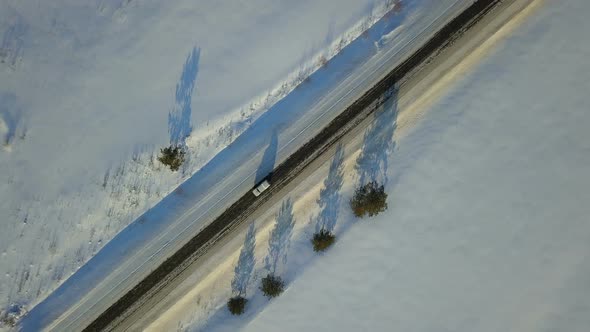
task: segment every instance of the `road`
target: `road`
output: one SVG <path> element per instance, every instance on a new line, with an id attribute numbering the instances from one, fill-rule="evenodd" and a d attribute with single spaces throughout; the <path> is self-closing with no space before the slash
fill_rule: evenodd
<path id="1" fill-rule="evenodd" d="M 164 289 L 151 299 L 142 307 L 116 327 L 116 331 L 140 331 L 149 326 L 151 330 L 161 330 L 165 323 L 159 322 L 155 325 L 148 325 L 167 311 L 175 311 L 172 306 L 194 287 L 194 281 L 205 277 L 214 270 L 219 263 L 219 252 L 229 252 L 240 249 L 226 247 L 240 245 L 245 230 L 252 220 L 258 220 L 275 205 L 289 195 L 295 187 L 308 178 L 316 178 L 315 174 L 329 163 L 338 144 L 343 144 L 348 157 L 361 148 L 365 130 L 374 121 L 372 112 L 359 123 L 341 137 L 324 152 L 300 172 L 296 178 L 273 195 L 231 233 L 212 246 L 208 252 L 193 262 L 191 266 L 182 272 L 183 276 L 166 285 Z M 436 85 L 447 84 L 450 77 L 455 77 L 466 71 L 488 51 L 494 42 L 492 37 L 503 27 L 526 8 L 533 1 L 527 0 L 518 0 L 510 3 L 506 2 L 496 7 L 491 14 L 484 17 L 452 43 L 452 46 L 444 48 L 436 57 L 428 61 L 427 64 L 413 71 L 400 81 L 397 103 L 399 111 L 398 120 L 398 131 L 411 126 L 412 118 L 418 116 L 416 112 L 417 104 L 422 104 L 434 93 L 438 93 L 445 89 Z M 177 324 L 177 320 L 171 319 L 171 325 Z M 191 281 L 183 283 L 192 274 Z"/>
<path id="2" fill-rule="evenodd" d="M 237 202 L 234 209 L 230 208 L 219 220 L 221 222 L 229 220 L 233 222 L 214 231 L 218 238 L 238 227 L 245 225 L 244 221 L 257 216 L 257 211 L 265 211 L 266 207 L 283 198 L 298 181 L 294 177 L 304 178 L 328 159 L 336 142 L 348 143 L 350 139 L 360 136 L 371 120 L 371 112 L 383 101 L 375 96 L 382 93 L 391 85 L 391 81 L 383 84 L 381 89 L 374 91 L 374 95 L 366 95 L 364 101 L 350 107 L 342 116 L 342 124 L 334 125 L 334 131 L 316 136 L 317 144 L 312 140 L 307 145 L 319 147 L 315 148 L 305 147 L 299 150 L 301 155 L 295 154 L 275 170 L 275 180 L 272 191 L 266 192 L 264 198 L 256 201 L 251 195 L 246 196 L 242 202 Z M 453 41 L 453 47 L 445 48 L 443 52 L 425 67 L 418 70 L 414 70 L 416 62 L 412 63 L 411 58 L 405 69 L 391 76 L 394 82 L 401 82 L 399 99 L 404 98 L 416 93 L 420 86 L 425 87 L 426 82 L 431 83 L 443 74 L 472 49 L 477 46 L 482 39 L 491 34 L 520 10 L 527 2 L 520 2 L 503 3 L 500 8 L 496 8 L 493 13 L 478 22 L 477 29 L 471 29 L 466 33 L 462 32 L 462 39 Z M 173 282 L 165 283 L 155 296 L 150 299 L 141 307 L 150 309 L 162 302 L 163 295 L 169 293 L 199 266 L 200 259 L 192 259 L 190 265 L 181 270 Z M 141 325 L 133 324 L 137 321 L 145 322 L 146 311 L 140 309 L 116 324 L 116 330 L 139 329 Z M 152 312 L 151 317 L 157 317 L 157 313 Z M 351 111 L 351 115 L 346 115 L 347 111 Z M 308 163 L 300 161 L 308 159 Z M 315 151 L 310 156 L 309 151 Z M 357 111 L 362 107 L 364 111 Z M 303 170 L 297 172 L 298 167 Z M 237 229 L 234 234 L 240 233 Z"/>
<path id="3" fill-rule="evenodd" d="M 379 95 L 394 83 L 407 78 L 408 73 L 415 69 L 418 58 L 423 58 L 435 49 L 431 45 L 430 49 L 401 66 L 396 66 L 403 58 L 396 52 L 381 52 L 374 60 L 363 67 L 361 73 L 343 82 L 330 98 L 326 98 L 315 106 L 320 112 L 315 112 L 316 118 L 307 122 L 306 126 L 288 128 L 294 132 L 285 136 L 291 138 L 280 147 L 278 161 L 283 163 L 275 171 L 273 187 L 257 200 L 250 195 L 245 196 L 231 207 L 168 260 L 174 264 L 162 265 L 147 277 L 159 280 L 164 276 L 175 276 L 175 283 L 181 280 L 184 274 L 189 272 L 198 264 L 191 264 L 213 244 L 212 238 L 217 239 L 241 225 L 244 220 L 269 198 L 277 199 L 286 187 L 301 170 L 302 160 L 306 163 L 323 160 L 319 157 L 346 133 L 335 135 L 346 123 L 351 131 L 358 123 L 367 123 L 371 108 L 366 107 Z M 51 328 L 55 330 L 75 330 L 91 322 L 101 307 L 105 308 L 128 289 L 131 281 L 138 280 L 141 274 L 137 273 L 146 261 L 142 261 L 128 278 L 124 278 L 118 283 L 110 281 L 116 286 L 108 290 L 95 291 L 90 297 L 96 301 L 87 301 L 74 308 L 55 322 Z M 112 319 L 112 313 L 120 313 L 129 303 L 147 293 L 148 288 L 153 292 L 173 284 L 165 282 L 154 288 L 157 283 L 144 282 L 132 290 L 90 325 L 87 330 L 98 330 L 107 325 Z M 228 180 L 221 184 L 221 188 L 227 189 L 224 198 L 235 192 L 241 193 L 248 192 L 254 181 L 255 171 L 236 184 Z M 195 211 L 199 212 L 198 219 L 211 217 L 223 204 L 213 204 L 202 213 L 203 203 L 183 215 L 181 218 L 194 218 Z M 164 257 L 166 252 L 178 248 L 181 241 L 167 241 L 151 258 L 151 264 L 158 255 Z M 292 154 L 287 154 L 289 146 L 302 146 L 311 134 L 317 134 L 314 139 L 306 144 L 303 148 Z M 323 125 L 326 121 L 339 130 L 321 131 Z M 419 45 L 414 45 L 409 41 L 404 51 L 415 51 Z M 365 89 L 373 83 L 381 81 L 380 85 L 374 87 L 368 95 Z M 349 114 L 341 117 L 334 117 L 342 108 Z M 172 229 L 179 234 L 186 234 L 190 229 L 186 227 L 180 230 Z M 383 69 L 392 67 L 399 68 L 393 75 Z M 177 267 L 180 260 L 185 262 L 179 270 L 170 267 Z M 217 220 L 232 220 L 231 226 Z M 247 164 L 243 168 L 256 169 L 255 165 Z M 207 196 L 205 202 L 218 197 Z M 126 321 L 121 327 L 127 326 L 132 319 Z M 403 84 L 418 84 L 411 80 Z M 443 20 L 448 19 L 443 14 L 439 18 Z M 308 155 L 310 150 L 315 151 L 313 156 Z M 426 28 L 424 34 L 427 35 L 431 32 Z M 441 24 L 437 20 L 432 25 Z M 259 158 L 248 158 L 253 161 Z M 347 108 L 342 105 L 352 105 Z M 315 145 L 316 149 L 309 148 Z"/>

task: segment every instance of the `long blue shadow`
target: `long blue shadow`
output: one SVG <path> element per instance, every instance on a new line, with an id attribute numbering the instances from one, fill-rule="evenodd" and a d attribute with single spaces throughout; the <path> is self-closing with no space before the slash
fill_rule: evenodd
<path id="1" fill-rule="evenodd" d="M 320 196 L 317 201 L 320 208 L 320 211 L 316 220 L 315 231 L 318 232 L 325 230 L 331 232 L 334 230 L 338 218 L 341 200 L 341 195 L 340 191 L 343 183 L 343 172 L 344 150 L 343 146 L 339 145 L 330 165 L 328 177 L 324 181 L 324 185 L 320 192 Z"/>
<path id="2" fill-rule="evenodd" d="M 12 142 L 16 135 L 17 129 L 22 119 L 22 115 L 18 107 L 16 97 L 14 94 L 0 93 L 0 119 L 5 124 L 6 130 L 2 138 L 2 144 L 8 145 Z"/>
<path id="3" fill-rule="evenodd" d="M 390 96 L 377 113 L 374 121 L 370 128 L 366 131 L 361 152 L 357 158 L 355 167 L 359 176 L 360 186 L 370 182 L 377 182 L 386 186 L 388 180 L 387 176 L 388 162 L 388 157 L 393 151 L 395 147 L 395 142 L 393 137 L 397 124 L 398 107 L 397 106 L 397 87 L 389 90 Z"/>
<path id="4" fill-rule="evenodd" d="M 233 295 L 246 296 L 247 289 L 253 274 L 255 263 L 255 237 L 256 231 L 254 222 L 252 222 L 248 229 L 240 254 L 237 265 L 234 270 L 234 277 L 231 283 L 232 291 Z"/>
<path id="5" fill-rule="evenodd" d="M 293 91 L 263 114 L 245 131 L 197 172 L 166 197 L 120 232 L 110 241 L 91 259 L 42 302 L 32 309 L 22 322 L 21 326 L 23 331 L 38 331 L 61 315 L 64 311 L 77 302 L 99 282 L 109 275 L 121 262 L 121 258 L 127 258 L 136 253 L 146 244 L 165 231 L 169 225 L 197 202 L 206 197 L 208 188 L 212 188 L 228 175 L 234 172 L 236 165 L 248 160 L 265 146 L 273 133 L 293 122 L 304 114 L 350 74 L 350 70 L 341 70 L 345 68 L 355 68 L 376 53 L 375 44 L 383 35 L 392 31 L 403 23 L 406 13 L 394 17 L 384 18 L 374 25 L 365 36 L 358 38 L 347 46 L 322 69 L 315 72 L 308 80 L 311 84 L 304 84 Z M 199 52 L 196 48 L 188 59 L 198 58 Z M 184 73 L 178 87 L 186 87 L 182 83 L 184 79 Z M 189 91 L 188 88 L 180 88 L 176 91 Z M 188 65 L 196 62 L 187 60 Z M 187 95 L 180 92 L 179 96 Z"/>
<path id="6" fill-rule="evenodd" d="M 195 46 L 188 56 L 182 71 L 181 77 L 179 82 L 176 86 L 175 103 L 173 109 L 169 112 L 168 119 L 168 126 L 171 145 L 184 145 L 186 139 L 190 134 L 192 130 L 191 120 L 192 110 L 191 106 L 192 100 L 192 94 L 194 90 L 195 82 L 198 75 L 198 71 L 200 55 L 200 49 Z"/>
<path id="7" fill-rule="evenodd" d="M 0 45 L 0 64 L 5 63 L 12 67 L 14 67 L 23 55 L 23 47 L 25 38 L 23 38 L 27 32 L 27 25 L 20 16 L 16 15 L 17 21 L 8 27 L 4 33 Z"/>
<path id="8" fill-rule="evenodd" d="M 256 174 L 256 178 L 255 182 L 258 183 L 264 179 L 267 176 L 272 173 L 275 166 L 277 156 L 278 148 L 278 131 L 275 127 L 272 132 L 270 139 L 269 145 L 265 151 L 260 164 L 257 170 Z"/>
<path id="9" fill-rule="evenodd" d="M 287 258 L 287 252 L 290 244 L 290 240 L 295 221 L 293 213 L 293 204 L 289 198 L 288 200 L 283 201 L 280 209 L 276 217 L 275 225 L 271 233 L 269 240 L 269 247 L 267 256 L 265 258 L 265 266 L 268 272 L 275 275 L 280 264 L 286 264 Z"/>

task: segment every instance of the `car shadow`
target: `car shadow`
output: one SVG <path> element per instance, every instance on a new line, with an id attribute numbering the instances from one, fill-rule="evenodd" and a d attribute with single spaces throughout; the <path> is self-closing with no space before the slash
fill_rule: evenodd
<path id="1" fill-rule="evenodd" d="M 255 182 L 258 183 L 260 182 L 268 176 L 269 182 L 270 182 L 272 176 L 272 172 L 275 166 L 277 157 L 278 149 L 278 129 L 274 128 L 271 134 L 269 143 L 264 153 L 259 166 L 256 172 L 256 178 Z"/>

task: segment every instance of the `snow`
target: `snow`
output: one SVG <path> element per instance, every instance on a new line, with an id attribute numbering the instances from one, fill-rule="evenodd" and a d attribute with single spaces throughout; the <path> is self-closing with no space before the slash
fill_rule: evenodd
<path id="1" fill-rule="evenodd" d="M 98 0 L 84 3 L 64 0 L 48 2 L 4 1 L 0 4 L 0 132 L 4 145 L 0 153 L 2 232 L 0 242 L 2 279 L 0 283 L 0 308 L 16 301 L 30 307 L 42 299 L 121 230 L 202 166 L 261 114 L 297 84 L 296 75 L 305 68 L 308 75 L 315 65 L 317 53 L 330 58 L 331 44 L 341 41 L 345 45 L 358 34 L 358 27 L 369 14 L 369 1 L 320 2 L 258 1 L 243 2 L 227 1 L 179 1 L 175 2 Z M 194 129 L 189 144 L 193 158 L 182 174 L 169 174 L 154 161 L 154 151 L 187 132 L 187 127 Z M 180 120 L 166 120 L 180 108 Z M 166 129 L 171 125 L 179 124 L 168 136 Z M 181 94 L 175 96 L 175 85 L 181 88 Z"/>
<path id="2" fill-rule="evenodd" d="M 396 151 L 389 158 L 388 176 L 389 211 L 370 220 L 359 221 L 343 230 L 337 228 L 338 241 L 328 253 L 311 261 L 290 284 L 285 294 L 269 303 L 261 300 L 262 309 L 242 321 L 243 331 L 300 331 L 304 330 L 347 331 L 371 330 L 434 331 L 586 331 L 590 325 L 590 302 L 587 297 L 590 274 L 589 214 L 590 180 L 587 174 L 590 163 L 589 104 L 586 95 L 589 85 L 588 45 L 581 43 L 587 33 L 585 22 L 590 5 L 586 0 L 547 2 L 472 72 L 465 76 L 411 128 L 396 134 Z M 233 330 L 222 323 L 218 321 L 217 330 Z M 352 223 L 348 214 L 339 223 Z"/>
<path id="3" fill-rule="evenodd" d="M 0 240 L 2 280 L 0 284 L 0 308 L 15 300 L 31 306 L 43 298 L 128 224 L 167 194 L 237 136 L 231 122 L 243 121 L 245 127 L 271 105 L 261 105 L 262 96 L 270 96 L 269 104 L 281 97 L 276 87 L 293 88 L 295 74 L 304 66 L 313 67 L 316 53 L 328 52 L 331 45 L 342 37 L 347 44 L 368 13 L 370 1 L 319 2 L 259 1 L 237 3 L 233 1 L 180 1 L 176 2 L 104 0 L 84 2 L 63 0 L 48 2 L 22 1 L 3 1 L 0 5 L 0 130 L 4 146 L 0 153 L 2 233 Z M 173 139 L 167 132 L 168 118 L 179 107 L 184 110 L 178 135 L 185 135 L 188 127 L 194 127 L 190 145 L 194 158 L 182 174 L 169 174 L 153 160 L 153 153 Z M 189 92 L 175 96 L 176 85 Z M 23 279 L 24 287 L 12 287 Z"/>
<path id="4" fill-rule="evenodd" d="M 31 313 L 33 324 L 46 324 L 66 309 L 86 308 L 75 303 L 82 297 L 92 298 L 91 289 L 102 281 L 93 291 L 114 297 L 113 284 L 125 289 L 136 276 L 129 271 L 145 272 L 181 244 L 186 237 L 202 227 L 204 221 L 188 220 L 196 215 L 209 219 L 230 201 L 252 187 L 255 179 L 247 176 L 255 168 L 262 172 L 285 158 L 381 74 L 380 67 L 398 62 L 453 14 L 471 1 L 414 1 L 378 23 L 363 39 L 356 38 L 385 14 L 387 1 L 309 1 L 299 2 L 255 0 L 247 3 L 228 1 L 180 1 L 176 2 L 99 0 L 86 3 L 64 0 L 51 2 L 5 1 L 0 4 L 0 73 L 0 131 L 5 143 L 0 155 L 2 230 L 0 268 L 5 274 L 0 284 L 0 308 L 15 302 L 30 310 L 60 285 L 61 289 Z M 159 148 L 171 142 L 187 141 L 188 161 L 180 173 L 170 173 L 154 159 Z M 273 130 L 280 130 L 275 159 L 260 166 L 258 160 Z M 317 70 L 352 41 L 347 54 L 333 59 L 324 70 Z M 382 41 L 381 36 L 402 28 L 406 33 L 393 40 L 391 33 Z M 206 202 L 215 202 L 216 210 L 202 208 Z M 231 177 L 232 165 L 242 165 Z M 78 273 L 64 283 L 77 269 Z"/>
<path id="5" fill-rule="evenodd" d="M 300 130 L 315 122 L 319 110 L 343 95 L 334 86 L 356 83 L 348 78 L 391 50 L 400 50 L 446 7 L 470 2 L 415 2 L 393 20 L 399 23 L 372 35 L 347 55 L 334 61 L 296 90 L 292 89 L 337 52 L 341 38 L 348 44 L 365 26 L 371 2 L 298 2 L 256 0 L 248 3 L 183 1 L 172 4 L 146 1 L 96 1 L 89 5 L 67 0 L 51 3 L 0 3 L 0 99 L 0 133 L 8 143 L 0 153 L 1 197 L 2 224 L 0 269 L 5 277 L 0 283 L 0 304 L 22 303 L 29 310 L 125 228 L 124 232 L 43 304 L 29 323 L 44 324 L 55 315 L 81 299 L 100 277 L 109 277 L 92 292 L 108 290 L 115 278 L 100 270 L 138 252 L 148 256 L 169 245 L 171 237 L 154 238 L 163 229 L 169 234 L 188 226 L 181 218 L 200 211 L 190 203 L 196 198 L 217 199 L 228 188 L 236 188 L 234 196 L 251 189 L 262 170 L 279 161 L 317 128 L 299 136 Z M 590 159 L 588 102 L 582 92 L 588 91 L 588 47 L 582 43 L 588 3 L 577 0 L 548 3 L 428 110 L 409 109 L 400 101 L 400 118 L 368 138 L 395 131 L 394 153 L 380 158 L 389 198 L 389 211 L 368 221 L 355 222 L 346 205 L 358 178 L 356 166 L 360 141 L 347 148 L 336 245 L 318 258 L 308 245 L 319 211 L 317 200 L 329 167 L 325 165 L 291 194 L 295 223 L 285 265 L 280 270 L 289 287 L 283 295 L 269 302 L 256 288 L 265 272 L 262 262 L 280 202 L 256 220 L 256 268 L 247 296 L 250 300 L 245 317 L 231 317 L 224 307 L 243 237 L 237 237 L 208 259 L 215 268 L 198 272 L 177 291 L 185 295 L 149 328 L 153 330 L 318 330 L 499 331 L 586 331 L 590 308 L 585 296 L 590 275 L 587 217 L 590 213 L 587 170 Z M 171 141 L 182 140 L 189 128 L 189 164 L 180 173 L 168 174 L 153 158 L 154 151 Z M 245 155 L 255 156 L 208 195 L 198 188 L 211 184 L 203 175 L 217 176 L 227 170 L 213 170 L 224 161 L 229 169 Z M 135 223 L 130 223 L 194 173 L 193 177 Z M 121 265 L 119 273 L 134 267 Z M 365 45 L 374 42 L 377 52 Z"/>
<path id="6" fill-rule="evenodd" d="M 272 169 L 273 165 L 281 162 L 336 116 L 338 112 L 355 99 L 386 73 L 382 68 L 391 67 L 398 63 L 455 13 L 466 6 L 469 2 L 456 1 L 447 3 L 416 2 L 403 11 L 379 21 L 365 36 L 354 41 L 321 70 L 313 73 L 306 84 L 279 101 L 260 117 L 235 140 L 170 195 L 140 217 L 136 222 L 119 234 L 81 269 L 30 314 L 25 323 L 29 329 L 35 329 L 39 323 L 49 321 L 59 313 L 59 308 L 68 308 L 64 315 L 53 323 L 52 328 L 59 330 L 72 328 L 72 324 L 85 325 L 92 317 L 90 310 L 95 314 L 113 301 L 164 259 L 167 255 L 175 250 L 217 213 L 225 208 L 241 195 L 249 191 L 260 178 Z M 395 42 L 376 49 L 370 47 L 392 28 L 396 28 L 401 23 L 407 24 L 408 33 Z"/>
<path id="7" fill-rule="evenodd" d="M 581 0 L 564 3 L 538 1 L 465 59 L 464 64 L 441 79 L 448 93 L 428 92 L 415 100 L 400 98 L 395 122 L 386 109 L 367 132 L 366 139 L 347 145 L 340 216 L 335 229 L 338 241 L 327 253 L 317 256 L 308 244 L 320 211 L 318 199 L 328 182 L 322 183 L 328 174 L 328 162 L 290 193 L 296 222 L 282 275 L 289 285 L 285 293 L 269 302 L 257 288 L 266 271 L 262 263 L 280 202 L 257 218 L 256 246 L 257 268 L 247 294 L 248 305 L 244 316 L 232 317 L 224 306 L 231 293 L 230 282 L 244 236 L 237 237 L 209 258 L 208 270 L 196 274 L 175 296 L 181 299 L 147 329 L 151 331 L 171 330 L 188 331 L 299 331 L 303 330 L 342 331 L 376 330 L 435 331 L 588 331 L 590 306 L 587 296 L 590 277 L 588 206 L 590 179 L 587 174 L 590 157 L 588 101 L 584 94 L 588 87 L 588 46 L 579 42 L 587 32 L 582 28 L 588 4 Z M 375 170 L 370 165 L 364 168 L 359 148 L 368 153 L 393 129 L 396 150 L 382 163 L 389 195 L 389 211 L 369 220 L 355 221 L 346 203 L 362 174 L 357 171 L 357 164 L 366 172 Z"/>

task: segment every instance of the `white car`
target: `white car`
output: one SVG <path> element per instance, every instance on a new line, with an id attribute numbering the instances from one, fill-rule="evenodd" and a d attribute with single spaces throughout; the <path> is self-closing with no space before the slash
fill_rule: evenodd
<path id="1" fill-rule="evenodd" d="M 260 183 L 257 187 L 253 189 L 252 193 L 257 197 L 268 188 L 270 187 L 270 182 L 269 184 L 268 180 L 264 180 L 264 181 Z"/>

